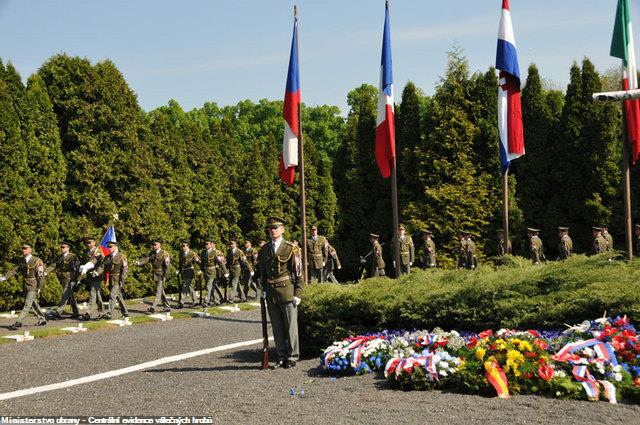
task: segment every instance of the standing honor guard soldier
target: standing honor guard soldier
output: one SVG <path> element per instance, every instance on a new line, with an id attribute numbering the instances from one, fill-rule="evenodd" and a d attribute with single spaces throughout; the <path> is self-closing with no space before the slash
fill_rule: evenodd
<path id="1" fill-rule="evenodd" d="M 45 271 L 44 264 L 42 260 L 32 255 L 32 245 L 25 242 L 22 246 L 22 253 L 24 260 L 19 263 L 17 267 L 3 275 L 0 275 L 0 282 L 3 282 L 17 274 L 21 274 L 23 278 L 23 289 L 25 293 L 25 304 L 15 323 L 8 329 L 15 330 L 22 326 L 22 322 L 33 308 L 38 320 L 35 326 L 42 326 L 46 324 L 46 319 L 40 308 L 38 301 L 38 297 L 45 284 Z"/>
<path id="2" fill-rule="evenodd" d="M 54 270 L 62 287 L 62 297 L 57 309 L 50 314 L 54 320 L 62 319 L 61 313 L 63 312 L 67 304 L 71 304 L 72 314 L 71 318 L 75 319 L 79 317 L 79 312 L 77 303 L 75 297 L 74 290 L 79 276 L 80 260 L 75 254 L 70 252 L 71 243 L 64 240 L 61 244 L 61 253 L 57 258 L 54 263 L 47 267 L 45 271 L 45 275 Z"/>
<path id="3" fill-rule="evenodd" d="M 459 234 L 459 239 L 460 245 L 458 249 L 458 268 L 467 268 L 467 239 L 464 232 L 461 231 Z"/>
<path id="4" fill-rule="evenodd" d="M 602 229 L 602 234 L 603 238 L 607 241 L 607 251 L 612 251 L 614 248 L 614 243 L 612 235 L 608 232 L 608 226 L 603 224 Z"/>
<path id="5" fill-rule="evenodd" d="M 196 295 L 192 283 L 195 276 L 195 264 L 201 261 L 199 256 L 194 251 L 190 250 L 189 243 L 184 241 L 181 245 L 181 251 L 179 257 L 179 269 L 177 272 L 181 280 L 179 299 L 178 308 L 183 308 L 187 294 L 189 294 L 192 302 L 191 305 L 193 307 L 197 306 Z"/>
<path id="6" fill-rule="evenodd" d="M 573 253 L 573 245 L 572 240 L 568 234 L 569 228 L 567 227 L 558 227 L 558 234 L 560 238 L 558 249 L 559 254 L 558 259 L 560 260 L 564 260 L 570 257 Z"/>
<path id="7" fill-rule="evenodd" d="M 224 277 L 225 279 L 229 277 L 229 273 L 226 267 L 224 255 L 221 251 L 217 250 L 215 244 L 211 238 L 205 242 L 205 248 L 202 252 L 201 259 L 201 267 L 204 274 L 204 278 L 206 285 L 207 294 L 204 303 L 203 307 L 219 305 L 226 301 L 223 296 L 218 285 L 218 281 Z M 216 293 L 218 296 L 218 300 L 216 300 Z"/>
<path id="8" fill-rule="evenodd" d="M 165 312 L 172 311 L 165 292 L 164 287 L 167 280 L 170 263 L 170 254 L 161 248 L 161 242 L 157 239 L 153 239 L 151 245 L 151 251 L 144 257 L 135 263 L 136 266 L 141 266 L 150 262 L 152 265 L 152 278 L 156 286 L 156 291 L 154 300 L 152 306 L 147 309 L 151 313 L 155 313 L 155 309 L 161 300 Z"/>
<path id="9" fill-rule="evenodd" d="M 600 254 L 605 252 L 608 250 L 607 245 L 607 241 L 602 235 L 602 228 L 594 226 L 592 228 L 594 240 L 593 251 L 594 249 L 594 254 Z"/>
<path id="10" fill-rule="evenodd" d="M 469 232 L 464 232 L 464 236 L 466 241 L 465 256 L 465 268 L 472 270 L 477 268 L 476 245 L 472 238 L 472 234 Z"/>
<path id="11" fill-rule="evenodd" d="M 259 266 L 262 296 L 266 298 L 267 307 L 272 327 L 278 358 L 274 368 L 290 368 L 295 366 L 299 356 L 298 323 L 298 306 L 301 302 L 302 290 L 302 264 L 300 250 L 291 242 L 284 240 L 283 236 L 285 223 L 283 219 L 276 217 L 269 217 L 266 222 L 271 241 L 262 246 L 259 252 Z"/>
<path id="12" fill-rule="evenodd" d="M 400 274 L 409 274 L 412 265 L 415 260 L 415 249 L 413 241 L 411 236 L 405 234 L 405 228 L 403 224 L 400 224 L 398 228 L 398 232 L 400 255 Z M 396 268 L 398 265 L 393 264 Z M 394 239 L 394 244 L 396 242 Z"/>
<path id="13" fill-rule="evenodd" d="M 337 268 L 339 271 L 341 268 L 341 264 L 337 252 L 333 246 L 329 244 L 328 251 L 329 254 L 323 271 L 324 275 L 324 281 L 327 282 L 329 281 L 333 283 L 338 283 L 333 271 Z"/>
<path id="14" fill-rule="evenodd" d="M 367 269 L 369 277 L 374 277 L 385 276 L 385 263 L 383 257 L 382 246 L 378 241 L 379 235 L 371 233 L 370 236 L 370 241 L 372 245 L 372 250 L 370 253 L 368 260 L 369 264 Z"/>
<path id="15" fill-rule="evenodd" d="M 543 242 L 538 236 L 540 231 L 539 229 L 531 228 L 527 228 L 528 232 L 528 236 L 530 239 L 530 252 L 532 263 L 536 265 L 541 263 L 542 261 L 546 261 L 546 258 L 544 254 Z"/>
<path id="16" fill-rule="evenodd" d="M 421 263 L 423 271 L 424 270 L 436 267 L 436 246 L 432 238 L 432 232 L 427 229 L 422 230 L 423 245 L 420 251 Z"/>
<path id="17" fill-rule="evenodd" d="M 247 294 L 244 291 L 241 283 L 242 269 L 246 268 L 251 278 L 254 274 L 253 267 L 249 263 L 243 251 L 237 248 L 237 242 L 233 239 L 230 243 L 229 249 L 227 255 L 227 262 L 230 273 L 231 291 L 231 296 L 226 300 L 231 303 L 234 302 L 237 296 L 241 302 L 246 301 Z"/>
<path id="18" fill-rule="evenodd" d="M 80 268 L 81 276 L 87 276 L 87 282 L 90 293 L 89 303 L 87 311 L 83 317 L 86 320 L 90 320 L 95 309 L 97 311 L 97 318 L 101 317 L 104 312 L 104 306 L 101 293 L 101 286 L 102 280 L 101 276 L 87 275 L 90 270 L 94 269 L 100 265 L 104 257 L 101 247 L 97 245 L 95 239 L 91 237 L 85 239 L 86 248 L 83 254 Z"/>
<path id="19" fill-rule="evenodd" d="M 107 285 L 110 290 L 109 307 L 109 312 L 102 317 L 109 320 L 115 316 L 115 307 L 116 301 L 119 305 L 122 317 L 129 317 L 122 292 L 122 288 L 126 282 L 128 271 L 128 261 L 125 255 L 119 251 L 117 242 L 112 241 L 107 243 L 110 253 L 104 259 L 98 268 L 90 273 L 95 277 L 104 275 L 107 279 Z"/>
<path id="20" fill-rule="evenodd" d="M 318 282 L 324 282 L 323 269 L 326 264 L 328 256 L 328 250 L 329 244 L 327 239 L 323 236 L 318 235 L 318 230 L 317 226 L 311 226 L 311 237 L 307 242 L 308 264 L 310 280 L 311 283 Z"/>
<path id="21" fill-rule="evenodd" d="M 249 290 L 250 288 L 255 292 L 255 296 L 253 299 L 258 296 L 258 290 L 256 284 L 254 280 L 255 273 L 249 272 L 255 270 L 257 266 L 257 250 L 253 248 L 251 240 L 245 240 L 244 245 L 244 252 L 247 263 L 251 266 L 251 270 L 247 267 L 243 267 L 241 281 L 244 291 L 245 297 L 252 298 L 248 296 Z"/>
<path id="22" fill-rule="evenodd" d="M 510 240 L 508 242 L 508 246 L 506 251 L 505 252 L 504 241 L 504 230 L 502 229 L 498 229 L 497 234 L 497 235 L 499 239 L 499 254 L 502 258 L 505 254 L 512 254 L 512 244 Z"/>

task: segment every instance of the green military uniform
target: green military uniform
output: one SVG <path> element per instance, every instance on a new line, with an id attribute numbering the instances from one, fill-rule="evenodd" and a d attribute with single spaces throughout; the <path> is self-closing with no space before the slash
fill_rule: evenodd
<path id="1" fill-rule="evenodd" d="M 432 233 L 428 230 L 423 230 L 423 241 L 424 243 L 420 250 L 420 259 L 423 270 L 436 267 L 436 247 L 435 243 L 432 238 Z"/>
<path id="2" fill-rule="evenodd" d="M 311 237 L 307 242 L 308 270 L 311 283 L 318 282 L 324 282 L 323 269 L 326 264 L 329 253 L 328 250 L 329 245 L 328 240 L 323 236 L 317 235 Z M 312 231 L 317 230 L 316 225 L 311 228 Z"/>
<path id="3" fill-rule="evenodd" d="M 94 311 L 97 310 L 97 317 L 100 317 L 104 311 L 104 304 L 102 298 L 101 290 L 102 276 L 94 276 L 91 274 L 87 274 L 87 282 L 90 293 L 89 301 L 87 311 L 83 317 L 87 320 L 91 319 Z M 84 270 L 83 274 L 92 269 L 97 269 L 105 257 L 100 246 L 97 245 L 90 249 L 86 249 L 83 254 L 81 264 L 82 262 L 81 270 Z"/>
<path id="4" fill-rule="evenodd" d="M 95 276 L 108 275 L 107 285 L 110 290 L 109 307 L 109 313 L 104 317 L 108 319 L 115 317 L 115 305 L 118 303 L 123 317 L 129 317 L 122 292 L 122 288 L 126 282 L 129 267 L 127 258 L 122 252 L 116 251 L 115 253 L 111 253 L 105 257 L 98 269 L 92 272 Z M 115 242 L 109 242 L 110 246 L 115 245 Z"/>
<path id="5" fill-rule="evenodd" d="M 410 268 L 415 260 L 415 247 L 411 236 L 405 234 L 400 236 L 399 237 L 400 263 L 400 274 L 406 274 L 410 273 Z M 405 230 L 404 226 L 400 225 L 398 230 Z M 394 251 L 395 249 L 395 238 L 394 240 Z"/>
<path id="6" fill-rule="evenodd" d="M 594 237 L 594 244 L 593 246 L 594 254 L 600 254 L 608 251 L 607 242 L 605 238 L 601 235 L 602 229 L 598 227 L 593 227 Z"/>
<path id="7" fill-rule="evenodd" d="M 546 260 L 544 253 L 543 243 L 539 236 L 538 237 L 539 229 L 533 229 L 529 228 L 528 230 L 531 234 L 530 239 L 530 253 L 531 259 L 533 264 L 540 264 L 541 262 Z"/>
<path id="8" fill-rule="evenodd" d="M 458 249 L 458 268 L 468 268 L 467 265 L 467 238 L 462 235 L 459 240 L 460 240 L 460 245 Z"/>
<path id="9" fill-rule="evenodd" d="M 476 246 L 475 242 L 471 238 L 469 234 L 466 239 L 465 262 L 465 268 L 473 270 L 477 267 Z"/>
<path id="10" fill-rule="evenodd" d="M 197 305 L 196 294 L 192 284 L 195 277 L 195 264 L 200 263 L 200 257 L 193 251 L 189 249 L 185 253 L 181 248 L 179 258 L 179 268 L 178 272 L 181 279 L 181 283 L 178 307 L 180 308 L 184 307 L 184 301 L 189 294 L 191 296 L 192 306 Z"/>
<path id="11" fill-rule="evenodd" d="M 230 274 L 231 295 L 227 301 L 230 302 L 234 302 L 235 298 L 239 297 L 241 302 L 246 301 L 247 294 L 244 291 L 240 281 L 241 280 L 243 267 L 248 271 L 249 276 L 253 276 L 253 268 L 247 259 L 244 253 L 240 248 L 236 247 L 235 249 L 229 249 L 227 253 L 227 263 Z"/>
<path id="12" fill-rule="evenodd" d="M 378 241 L 379 235 L 371 234 L 370 237 L 373 241 L 371 254 L 369 257 L 368 275 L 371 277 L 385 276 L 385 263 L 383 257 L 382 246 Z"/>
<path id="13" fill-rule="evenodd" d="M 152 278 L 156 286 L 156 291 L 154 300 L 152 306 L 148 309 L 152 314 L 160 301 L 166 311 L 170 311 L 170 305 L 164 289 L 164 287 L 168 277 L 168 272 L 170 265 L 170 254 L 161 248 L 157 250 L 153 249 L 144 257 L 135 264 L 139 266 L 149 263 L 152 265 Z"/>
<path id="14" fill-rule="evenodd" d="M 499 243 L 499 255 L 502 257 L 507 254 L 511 254 L 512 252 L 512 244 L 510 240 L 508 240 L 508 244 L 507 249 L 505 252 L 504 241 L 504 234 L 502 230 L 501 229 L 498 233 Z"/>
<path id="15" fill-rule="evenodd" d="M 251 246 L 245 247 L 244 252 L 247 263 L 251 267 L 242 267 L 241 282 L 244 292 L 245 297 L 247 297 L 250 289 L 254 290 L 257 298 L 258 292 L 257 287 L 253 280 L 254 274 L 250 272 L 254 271 L 257 265 L 256 261 L 257 255 L 256 250 Z"/>
<path id="16" fill-rule="evenodd" d="M 259 268 L 260 280 L 268 310 L 279 360 L 277 366 L 289 367 L 294 366 L 299 357 L 298 325 L 297 323 L 298 307 L 302 293 L 302 265 L 300 249 L 295 245 L 281 237 L 265 244 L 259 250 Z M 276 217 L 270 217 L 267 222 L 267 227 L 279 228 L 284 225 L 284 220 Z"/>
<path id="17" fill-rule="evenodd" d="M 607 228 L 603 228 L 602 236 L 603 236 L 607 243 L 607 247 L 606 251 L 612 251 L 614 247 L 614 243 L 612 235 L 609 233 Z"/>
<path id="18" fill-rule="evenodd" d="M 10 329 L 14 330 L 22 326 L 22 322 L 33 308 L 35 314 L 38 320 L 36 324 L 38 326 L 46 324 L 46 319 L 38 303 L 38 296 L 45 284 L 45 271 L 44 264 L 41 259 L 29 254 L 24 257 L 20 262 L 17 267 L 0 277 L 0 281 L 4 281 L 19 273 L 23 278 L 23 290 L 25 294 L 25 303 L 16 321 Z M 32 247 L 27 243 L 24 246 Z"/>
<path id="19" fill-rule="evenodd" d="M 564 260 L 570 257 L 573 253 L 573 245 L 572 240 L 567 233 L 568 229 L 567 227 L 559 227 L 558 230 L 562 234 L 559 242 L 558 249 L 559 255 L 558 260 Z"/>
<path id="20" fill-rule="evenodd" d="M 337 252 L 333 246 L 329 244 L 328 251 L 328 257 L 323 271 L 324 275 L 324 280 L 325 282 L 329 281 L 333 283 L 338 283 L 338 282 L 334 274 L 334 269 L 341 269 L 341 264 Z"/>
<path id="21" fill-rule="evenodd" d="M 80 259 L 73 252 L 61 253 L 53 264 L 46 268 L 45 275 L 54 270 L 62 287 L 62 297 L 57 308 L 53 313 L 54 318 L 60 319 L 66 305 L 70 303 L 72 310 L 72 318 L 77 318 L 79 314 L 78 306 L 75 297 L 74 291 L 79 275 Z"/>
<path id="22" fill-rule="evenodd" d="M 228 271 L 225 264 L 226 261 L 222 252 L 214 248 L 210 249 L 203 249 L 201 256 L 201 267 L 203 271 L 206 285 L 207 294 L 204 302 L 206 306 L 211 305 L 219 305 L 225 301 L 217 282 L 227 276 L 228 276 Z M 215 293 L 219 296 L 216 301 Z"/>

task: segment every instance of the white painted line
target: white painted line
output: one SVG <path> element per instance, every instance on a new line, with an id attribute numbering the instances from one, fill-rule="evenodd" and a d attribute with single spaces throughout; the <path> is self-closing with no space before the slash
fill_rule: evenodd
<path id="1" fill-rule="evenodd" d="M 166 357 L 136 365 L 110 371 L 70 380 L 63 382 L 0 394 L 0 400 L 6 400 L 29 395 L 60 389 L 67 388 L 78 385 L 115 377 L 135 372 L 165 364 L 179 361 L 216 352 L 242 347 L 254 345 L 263 342 L 263 338 L 258 339 L 234 343 L 187 353 Z M 268 339 L 273 341 L 273 336 Z"/>

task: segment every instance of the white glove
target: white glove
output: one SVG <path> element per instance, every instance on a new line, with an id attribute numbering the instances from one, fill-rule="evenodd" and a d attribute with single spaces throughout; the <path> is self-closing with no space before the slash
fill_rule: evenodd
<path id="1" fill-rule="evenodd" d="M 255 273 L 252 271 L 250 273 L 251 278 L 252 277 L 253 277 Z"/>
<path id="2" fill-rule="evenodd" d="M 49 274 L 45 271 L 44 274 L 45 277 Z"/>
<path id="3" fill-rule="evenodd" d="M 92 273 L 91 271 L 91 276 L 93 277 L 97 277 L 98 275 L 99 274 L 95 271 L 93 271 Z"/>
<path id="4" fill-rule="evenodd" d="M 140 266 L 140 264 L 137 260 L 134 264 L 136 265 L 134 266 Z"/>
<path id="5" fill-rule="evenodd" d="M 197 274 L 200 275 L 202 274 L 202 271 L 199 270 Z"/>
<path id="6" fill-rule="evenodd" d="M 394 260 L 393 262 L 393 266 L 395 269 L 396 265 L 396 263 Z"/>
<path id="7" fill-rule="evenodd" d="M 266 292 L 265 290 L 261 290 L 261 291 L 260 295 L 262 299 L 266 299 Z"/>
<path id="8" fill-rule="evenodd" d="M 180 271 L 176 270 L 176 275 L 179 275 L 180 273 Z"/>
<path id="9" fill-rule="evenodd" d="M 293 302 L 294 306 L 298 306 L 301 302 L 301 299 L 299 297 L 295 297 L 294 295 L 293 300 Z"/>
<path id="10" fill-rule="evenodd" d="M 81 273 L 83 274 L 86 274 L 89 270 L 93 269 L 95 266 L 92 262 L 89 262 L 84 265 L 85 266 L 80 266 L 82 267 L 80 268 L 85 270 Z"/>
<path id="11" fill-rule="evenodd" d="M 225 276 L 223 277 L 228 278 L 229 277 L 229 273 L 227 273 L 223 275 Z"/>
<path id="12" fill-rule="evenodd" d="M 322 264 L 323 267 L 327 265 L 326 264 L 324 261 Z"/>
<path id="13" fill-rule="evenodd" d="M 341 268 L 341 266 L 338 266 L 337 269 L 340 270 Z"/>
<path id="14" fill-rule="evenodd" d="M 412 266 L 413 264 L 414 263 L 410 262 L 409 266 Z"/>
<path id="15" fill-rule="evenodd" d="M 7 280 L 5 276 L 0 276 L 0 282 L 3 282 Z"/>

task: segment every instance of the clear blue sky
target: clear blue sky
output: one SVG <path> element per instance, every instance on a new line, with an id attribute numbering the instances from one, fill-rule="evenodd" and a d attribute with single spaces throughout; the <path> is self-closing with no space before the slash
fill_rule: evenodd
<path id="1" fill-rule="evenodd" d="M 279 99 L 283 97 L 292 27 L 292 0 L 0 0 L 0 57 L 13 63 L 25 79 L 53 54 L 64 52 L 98 61 L 108 57 L 119 67 L 145 110 L 150 110 L 175 99 L 186 109 L 198 107 L 208 100 L 223 105 L 233 104 L 240 100 Z M 300 0 L 300 58 L 302 97 L 307 104 L 338 104 L 346 114 L 346 93 L 363 83 L 378 84 L 384 0 Z M 392 50 L 397 101 L 405 82 L 412 80 L 427 93 L 432 93 L 446 65 L 446 52 L 455 42 L 464 48 L 472 70 L 486 70 L 494 61 L 501 0 L 391 0 Z M 564 86 L 572 61 L 590 57 L 600 71 L 619 65 L 619 60 L 608 57 L 616 0 L 510 0 L 521 70 L 524 75 L 530 62 L 536 62 L 543 77 Z M 636 46 L 640 46 L 640 0 L 631 0 Z"/>

